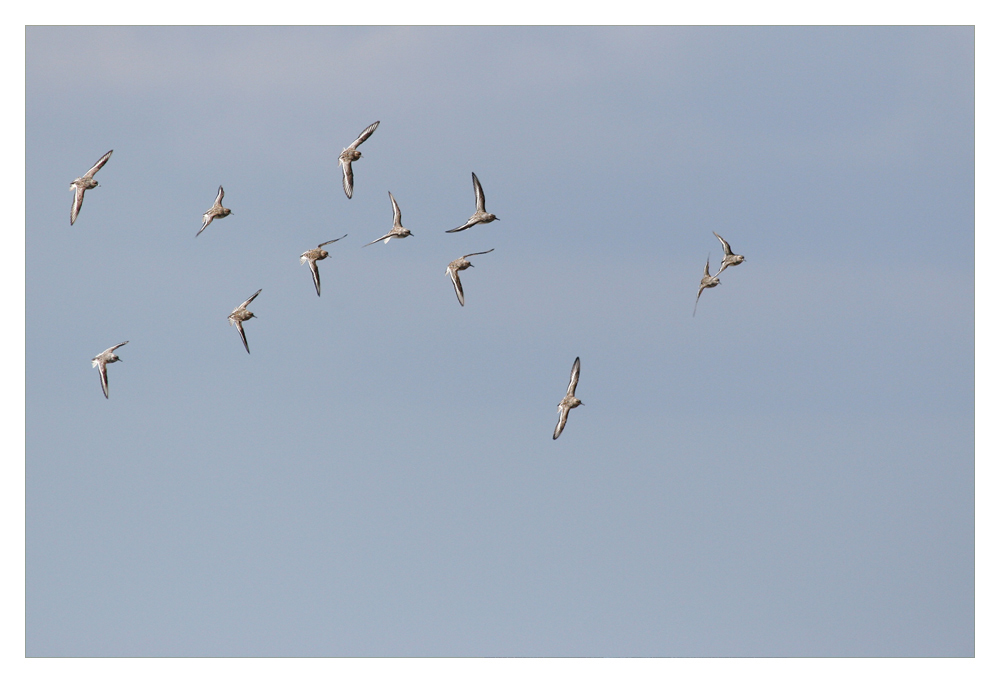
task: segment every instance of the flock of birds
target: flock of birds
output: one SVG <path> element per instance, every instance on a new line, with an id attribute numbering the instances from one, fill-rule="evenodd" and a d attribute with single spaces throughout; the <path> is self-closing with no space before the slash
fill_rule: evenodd
<path id="1" fill-rule="evenodd" d="M 743 255 L 734 254 L 727 241 L 717 233 L 713 231 L 713 233 L 721 243 L 724 251 L 724 256 L 719 270 L 713 277 L 710 273 L 709 267 L 710 261 L 710 253 L 707 258 L 704 272 L 697 295 L 693 316 L 696 314 L 697 304 L 704 289 L 715 287 L 720 283 L 718 276 L 727 268 L 731 266 L 736 266 L 744 262 L 745 258 Z"/>
<path id="2" fill-rule="evenodd" d="M 339 156 L 339 165 L 342 169 L 344 191 L 348 199 L 353 197 L 354 179 L 352 163 L 363 157 L 357 148 L 368 139 L 377 128 L 381 121 L 376 121 L 365 129 Z M 88 172 L 71 183 L 70 190 L 75 193 L 71 211 L 71 226 L 77 220 L 86 191 L 99 187 L 93 176 L 107 163 L 112 154 L 113 149 L 101 157 Z M 566 424 L 570 410 L 584 404 L 575 395 L 580 373 L 580 358 L 576 357 L 572 367 L 570 380 L 565 397 L 558 403 L 559 419 L 553 434 L 554 441 L 560 436 Z M 734 254 L 726 240 L 713 231 L 723 246 L 724 256 L 719 271 L 713 276 L 709 271 L 710 255 L 707 261 L 695 302 L 694 316 L 702 291 L 720 284 L 719 275 L 730 266 L 737 266 L 745 260 L 743 255 Z M 487 224 L 500 218 L 486 211 L 484 191 L 478 178 L 473 171 L 472 179 L 477 209 L 464 224 L 445 233 L 453 233 L 466 230 L 478 224 Z M 309 265 L 317 295 L 321 294 L 320 276 L 317 263 L 330 255 L 323 247 L 343 239 L 345 236 L 322 243 L 300 255 L 300 263 Z M 453 284 L 459 302 L 464 308 L 465 298 L 458 272 L 474 266 L 467 258 L 490 253 L 495 249 L 467 254 L 449 263 L 446 270 Z M 104 396 L 109 399 L 107 365 L 122 360 L 114 351 L 130 342 L 125 341 L 107 349 L 92 359 L 92 366 L 98 368 Z M 263 290 L 259 289 L 228 315 L 229 325 L 235 325 L 248 354 L 249 349 L 243 324 L 256 316 L 246 308 Z M 402 225 L 401 211 L 390 190 L 389 195 L 393 210 L 393 227 L 388 233 L 362 246 L 366 247 L 380 241 L 388 244 L 393 238 L 404 239 L 413 233 Z M 203 214 L 202 228 L 195 234 L 197 238 L 215 219 L 222 219 L 232 214 L 232 210 L 222 205 L 225 193 L 220 184 L 213 206 Z"/>

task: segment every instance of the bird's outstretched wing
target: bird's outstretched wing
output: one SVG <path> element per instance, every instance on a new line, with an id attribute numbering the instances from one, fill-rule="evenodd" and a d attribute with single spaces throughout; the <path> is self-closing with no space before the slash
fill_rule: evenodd
<path id="1" fill-rule="evenodd" d="M 241 321 L 236 321 L 235 324 L 240 335 L 243 343 L 248 354 L 250 353 L 244 330 Z"/>
<path id="2" fill-rule="evenodd" d="M 233 311 L 234 313 L 239 310 L 247 307 L 260 293 L 263 289 L 259 289 L 238 307 Z"/>
<path id="3" fill-rule="evenodd" d="M 320 294 L 320 277 L 316 260 L 310 259 L 308 261 L 310 269 L 311 270 L 316 290 L 318 297 Z"/>
<path id="4" fill-rule="evenodd" d="M 342 239 L 348 235 L 346 234 L 340 238 L 338 238 L 320 244 L 316 247 L 319 248 L 325 246 L 325 245 L 333 243 Z"/>
<path id="5" fill-rule="evenodd" d="M 103 392 L 106 398 L 109 398 L 108 382 L 106 362 L 102 360 L 98 364 L 100 376 Z"/>
<path id="6" fill-rule="evenodd" d="M 476 201 L 477 211 L 481 211 L 485 212 L 485 196 L 480 182 L 473 171 L 472 176 Z"/>
<path id="7" fill-rule="evenodd" d="M 97 161 L 93 167 L 89 169 L 85 177 L 91 177 L 104 166 L 112 154 L 113 150 L 110 150 Z"/>
<path id="8" fill-rule="evenodd" d="M 567 396 L 575 396 L 575 391 L 579 380 L 580 372 L 580 359 L 578 356 L 574 362 L 571 372 L 571 376 L 567 391 Z"/>
<path id="9" fill-rule="evenodd" d="M 561 405 L 559 407 L 559 419 L 553 435 L 553 440 L 557 439 L 565 427 L 568 418 L 569 408 Z"/>
<path id="10" fill-rule="evenodd" d="M 343 188 L 347 197 L 351 199 L 353 192 L 353 183 L 354 177 L 351 165 L 351 161 L 341 158 L 341 163 L 343 167 Z"/>
<path id="11" fill-rule="evenodd" d="M 446 233 L 452 233 L 465 230 L 480 222 L 480 221 L 476 219 L 474 214 L 473 218 L 472 216 L 467 223 L 454 229 L 448 230 L 447 229 Z"/>
<path id="12" fill-rule="evenodd" d="M 79 185 L 74 185 L 75 193 L 71 211 L 71 225 L 73 225 L 78 216 L 84 197 L 85 189 Z"/>
<path id="13" fill-rule="evenodd" d="M 126 341 L 121 343 L 120 343 L 104 351 L 103 353 L 107 353 L 115 351 L 116 349 L 129 343 L 130 342 Z"/>
<path id="14" fill-rule="evenodd" d="M 712 232 L 719 240 L 723 246 L 725 255 L 730 257 L 733 253 L 728 242 L 722 238 L 719 234 L 714 231 Z"/>
<path id="15" fill-rule="evenodd" d="M 453 267 L 449 267 L 448 272 L 453 283 L 457 298 L 462 306 L 464 306 L 464 293 L 458 272 L 458 269 Z"/>
<path id="16" fill-rule="evenodd" d="M 390 190 L 389 195 L 392 203 L 393 209 L 393 214 L 394 227 L 402 227 L 401 220 L 401 211 Z"/>
<path id="17" fill-rule="evenodd" d="M 356 149 L 361 144 L 368 139 L 378 126 L 381 121 L 376 121 L 365 129 L 349 147 L 348 149 Z"/>
<path id="18" fill-rule="evenodd" d="M 487 251 L 481 252 L 477 252 L 465 255 L 462 257 L 466 259 L 470 257 L 470 256 L 486 254 L 491 252 L 496 249 L 494 248 Z"/>
<path id="19" fill-rule="evenodd" d="M 363 248 L 370 245 L 380 241 L 385 240 L 391 237 L 392 233 L 391 232 L 384 235 L 374 240 L 365 245 L 363 245 Z"/>

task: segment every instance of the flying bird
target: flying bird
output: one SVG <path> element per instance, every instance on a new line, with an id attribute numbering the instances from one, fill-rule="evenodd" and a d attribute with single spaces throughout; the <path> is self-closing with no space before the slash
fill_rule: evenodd
<path id="1" fill-rule="evenodd" d="M 451 277 L 457 297 L 461 305 L 464 306 L 464 293 L 460 279 L 457 272 L 474 266 L 467 259 L 471 256 L 485 254 L 492 252 L 494 248 L 484 252 L 478 252 L 465 255 L 451 262 L 446 269 L 447 274 Z"/>
<path id="2" fill-rule="evenodd" d="M 320 294 L 320 277 L 316 261 L 328 258 L 329 253 L 321 247 L 340 240 L 347 236 L 346 234 L 342 237 L 319 244 L 317 248 L 309 250 L 300 256 L 300 264 L 308 262 L 313 278 L 318 297 Z"/>
<path id="3" fill-rule="evenodd" d="M 584 405 L 579 399 L 575 397 L 575 391 L 579 380 L 580 370 L 580 358 L 577 357 L 572 367 L 571 376 L 566 395 L 558 405 L 559 419 L 553 435 L 553 440 L 557 439 L 565 427 L 568 417 L 569 411 L 577 406 Z"/>
<path id="4" fill-rule="evenodd" d="M 401 223 L 401 213 L 397 203 L 390 190 L 389 195 L 392 203 L 394 216 L 393 223 L 393 228 L 385 235 L 363 246 L 364 247 L 368 246 L 382 240 L 387 244 L 391 238 L 404 238 L 412 234 L 409 230 L 403 227 Z"/>
<path id="5" fill-rule="evenodd" d="M 734 254 L 730 247 L 729 243 L 725 240 L 717 233 L 713 231 L 713 234 L 718 238 L 722 245 L 724 250 L 724 258 L 722 262 L 720 270 L 716 273 L 716 277 L 728 267 L 732 266 L 736 266 L 744 262 L 745 258 L 743 255 Z"/>
<path id="6" fill-rule="evenodd" d="M 222 200 L 224 197 L 224 191 L 221 184 L 218 189 L 218 194 L 212 207 L 203 214 L 203 224 L 201 229 L 196 234 L 196 238 L 216 218 L 221 219 L 232 214 L 231 210 L 222 206 Z"/>
<path id="7" fill-rule="evenodd" d="M 339 157 L 339 163 L 343 168 L 343 187 L 346 195 L 350 199 L 353 194 L 353 171 L 351 166 L 352 162 L 362 158 L 361 153 L 357 151 L 357 147 L 370 137 L 381 121 L 376 121 L 364 130 L 352 144 L 343 150 Z"/>
<path id="8" fill-rule="evenodd" d="M 485 196 L 481 184 L 473 171 L 472 178 L 476 200 L 476 211 L 465 224 L 454 229 L 445 231 L 448 233 L 462 231 L 480 223 L 489 223 L 495 220 L 500 220 L 493 214 L 487 213 L 485 207 Z"/>
<path id="9" fill-rule="evenodd" d="M 102 352 L 92 359 L 92 367 L 98 367 L 103 391 L 106 398 L 109 398 L 107 370 L 107 364 L 117 362 L 122 360 L 117 355 L 113 353 L 116 349 L 130 342 L 126 341 L 109 348 Z"/>
<path id="10" fill-rule="evenodd" d="M 248 311 L 246 308 L 260 293 L 263 289 L 259 289 L 231 313 L 228 317 L 230 325 L 236 325 L 237 328 L 248 354 L 249 350 L 245 334 L 242 323 L 252 318 L 256 317 L 254 313 Z"/>
<path id="11" fill-rule="evenodd" d="M 75 223 L 83 202 L 85 191 L 91 189 L 98 187 L 98 183 L 92 177 L 103 167 L 110 157 L 113 151 L 113 149 L 101 157 L 91 169 L 83 176 L 74 180 L 70 186 L 70 190 L 75 192 L 74 198 L 71 210 L 71 226 Z"/>
<path id="12" fill-rule="evenodd" d="M 704 276 L 701 280 L 700 286 L 696 300 L 693 316 L 695 315 L 697 307 L 698 301 L 704 289 L 717 286 L 720 282 L 717 276 L 710 275 L 709 268 L 709 259 L 707 258 L 704 272 Z"/>

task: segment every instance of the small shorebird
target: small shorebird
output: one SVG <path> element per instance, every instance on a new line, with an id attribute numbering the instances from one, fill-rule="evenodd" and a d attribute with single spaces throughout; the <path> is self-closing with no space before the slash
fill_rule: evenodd
<path id="1" fill-rule="evenodd" d="M 584 404 L 579 399 L 575 397 L 575 391 L 579 380 L 580 370 L 580 358 L 577 357 L 572 367 L 571 376 L 566 395 L 558 405 L 559 419 L 553 435 L 553 440 L 557 439 L 565 427 L 568 416 L 570 410 L 576 407 Z"/>
<path id="2" fill-rule="evenodd" d="M 488 223 L 499 219 L 493 214 L 485 212 L 485 196 L 481 185 L 474 171 L 472 177 L 476 201 L 476 211 L 464 225 L 451 230 L 447 230 L 446 233 L 451 233 L 464 230 L 469 228 L 476 224 L 483 223 Z"/>
<path id="3" fill-rule="evenodd" d="M 713 233 L 719 240 L 723 246 L 725 255 L 720 269 L 716 274 L 716 277 L 728 267 L 732 266 L 736 266 L 744 262 L 745 258 L 743 255 L 734 254 L 727 241 L 722 238 L 719 234 L 713 231 Z"/>
<path id="4" fill-rule="evenodd" d="M 362 154 L 355 149 L 366 140 L 367 140 L 379 125 L 380 121 L 376 121 L 364 130 L 350 146 L 344 149 L 339 157 L 339 163 L 343 168 L 343 187 L 346 195 L 350 199 L 353 194 L 353 173 L 351 165 L 352 162 L 362 158 Z"/>
<path id="5" fill-rule="evenodd" d="M 717 286 L 720 282 L 717 276 L 710 275 L 709 268 L 709 264 L 710 254 L 708 259 L 707 257 L 704 273 L 704 276 L 701 280 L 700 286 L 696 300 L 695 308 L 693 313 L 693 317 L 695 316 L 698 301 L 704 289 Z"/>
<path id="6" fill-rule="evenodd" d="M 364 247 L 368 246 L 382 240 L 387 244 L 391 238 L 404 238 L 412 234 L 409 230 L 403 227 L 401 223 L 401 213 L 397 203 L 390 190 L 389 194 L 392 204 L 394 213 L 393 226 L 389 233 L 363 246 Z"/>
<path id="7" fill-rule="evenodd" d="M 254 317 L 256 317 L 254 313 L 248 311 L 246 307 L 258 296 L 262 289 L 258 289 L 257 291 L 231 313 L 228 317 L 230 325 L 235 324 L 237 328 L 248 354 L 249 350 L 242 323 Z"/>
<path id="8" fill-rule="evenodd" d="M 75 223 L 83 201 L 85 191 L 91 189 L 98 187 L 98 183 L 92 177 L 103 167 L 110 157 L 113 151 L 113 149 L 101 157 L 91 169 L 83 176 L 74 180 L 70 186 L 70 190 L 75 192 L 74 199 L 71 210 L 71 226 Z"/>
<path id="9" fill-rule="evenodd" d="M 316 261 L 328 258 L 329 253 L 321 247 L 340 240 L 347 236 L 346 234 L 342 237 L 319 244 L 317 248 L 309 250 L 300 256 L 300 264 L 308 262 L 313 278 L 318 297 L 320 294 L 320 277 Z"/>
<path id="10" fill-rule="evenodd" d="M 464 293 L 460 279 L 457 272 L 474 266 L 467 259 L 471 256 L 485 254 L 492 252 L 494 248 L 484 252 L 478 252 L 465 255 L 451 262 L 446 269 L 447 274 L 451 277 L 457 297 L 461 305 L 464 306 Z"/>
<path id="11" fill-rule="evenodd" d="M 126 341 L 107 349 L 92 359 L 92 367 L 98 367 L 103 391 L 106 398 L 109 398 L 107 371 L 107 364 L 117 362 L 122 360 L 117 355 L 113 353 L 116 349 L 130 342 Z"/>
<path id="12" fill-rule="evenodd" d="M 222 219 L 232 213 L 230 209 L 222 206 L 222 200 L 224 196 L 223 186 L 219 185 L 218 194 L 212 207 L 203 214 L 203 226 L 196 234 L 196 238 L 216 218 Z"/>

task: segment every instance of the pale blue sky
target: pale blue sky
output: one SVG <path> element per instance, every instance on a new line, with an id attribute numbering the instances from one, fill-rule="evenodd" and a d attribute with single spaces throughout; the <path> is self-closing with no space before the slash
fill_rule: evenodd
<path id="1" fill-rule="evenodd" d="M 973 654 L 973 35 L 972 28 L 800 28 L 184 29 L 32 28 L 27 31 L 26 246 L 27 655 L 32 656 L 790 656 L 969 656 Z M 693 305 L 706 254 L 722 258 L 714 229 L 748 259 Z M 361 150 L 351 201 L 341 191 L 336 154 L 376 118 L 383 123 Z M 69 183 L 112 147 L 115 151 L 71 229 Z M 581 400 L 558 442 L 550 438 L 571 365 L 581 356 Z M 473 212 L 470 172 L 477 172 L 498 222 L 446 236 Z M 347 232 L 321 266 L 325 294 L 318 299 L 299 253 Z M 444 268 L 454 257 L 491 248 L 464 276 L 466 307 L 459 307 Z M 126 338 L 106 402 L 89 358 Z M 247 355 L 225 315 L 258 288 Z M 414 237 L 359 249 L 391 227 L 390 189 Z M 234 214 L 193 238 L 221 183 Z"/>

